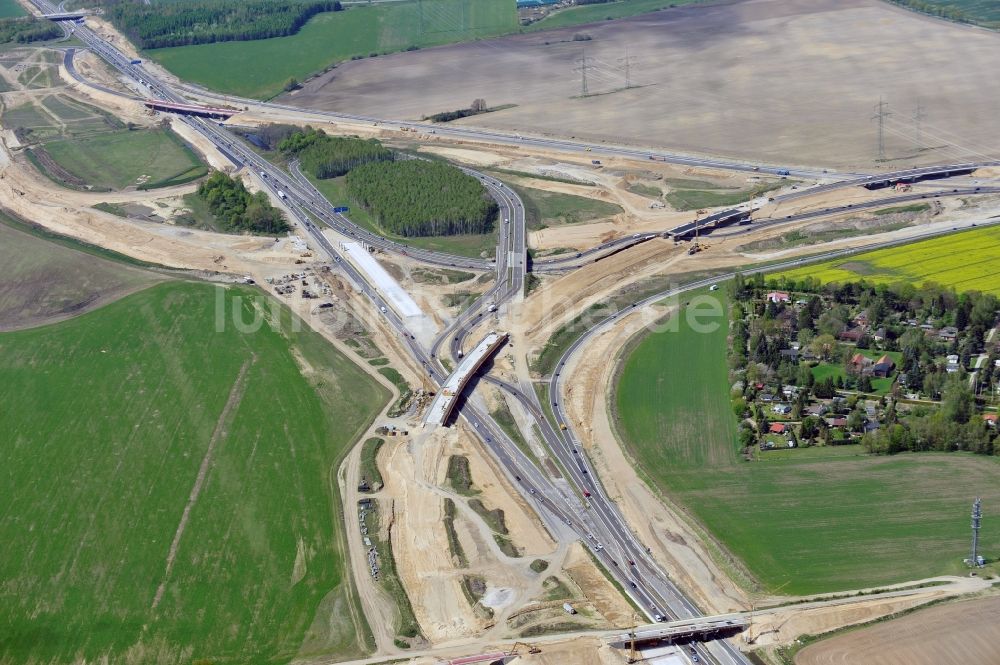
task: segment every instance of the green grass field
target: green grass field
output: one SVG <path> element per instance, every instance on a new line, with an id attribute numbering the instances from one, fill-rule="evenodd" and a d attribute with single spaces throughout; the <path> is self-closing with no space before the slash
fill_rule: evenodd
<path id="1" fill-rule="evenodd" d="M 769 277 L 786 277 L 800 280 L 810 275 L 825 283 L 855 281 L 862 278 L 869 282 L 878 283 L 911 282 L 918 285 L 929 281 L 961 291 L 976 290 L 1000 295 L 1000 270 L 997 266 L 1000 259 L 1000 226 L 990 226 L 930 239 L 902 246 L 884 249 L 783 272 Z"/>
<path id="2" fill-rule="evenodd" d="M 5 18 L 25 16 L 26 12 L 17 0 L 0 0 L 0 18 Z"/>
<path id="3" fill-rule="evenodd" d="M 87 137 L 51 141 L 44 144 L 44 149 L 62 169 L 93 188 L 120 190 L 130 186 L 150 188 L 187 182 L 205 175 L 208 169 L 190 147 L 168 129 L 124 130 L 104 133 Z"/>
<path id="4" fill-rule="evenodd" d="M 24 144 L 33 144 L 61 137 L 89 136 L 96 133 L 122 129 L 126 126 L 116 118 L 94 107 L 77 102 L 64 95 L 56 93 L 29 101 L 15 107 L 5 107 L 2 114 L 2 121 L 5 127 L 16 131 Z"/>
<path id="5" fill-rule="evenodd" d="M 790 594 L 807 594 L 879 585 L 945 573 L 960 573 L 968 544 L 968 515 L 973 497 L 979 493 L 990 504 L 1000 503 L 1000 459 L 960 454 L 926 454 L 876 458 L 861 455 L 855 446 L 768 452 L 756 463 L 741 462 L 735 442 L 736 423 L 729 404 L 726 362 L 726 326 L 712 334 L 697 334 L 682 321 L 678 332 L 653 333 L 636 344 L 627 357 L 615 397 L 618 430 L 645 481 L 686 507 L 727 549 L 742 560 L 764 587 Z M 985 534 L 984 552 L 1000 550 L 1000 532 Z"/>
<path id="6" fill-rule="evenodd" d="M 0 661 L 13 663 L 140 662 L 281 663 L 298 656 L 335 653 L 345 658 L 364 654 L 369 632 L 356 608 L 349 573 L 344 572 L 344 533 L 336 481 L 338 462 L 386 401 L 388 394 L 317 334 L 293 329 L 291 313 L 253 289 L 170 281 L 60 324 L 0 335 L 0 447 L 2 451 L 0 537 L 6 545 L 0 564 Z M 232 319 L 234 313 L 249 323 L 258 312 L 273 317 L 279 328 L 239 329 Z"/>
<path id="7" fill-rule="evenodd" d="M 242 42 L 227 42 L 152 50 L 145 53 L 182 79 L 224 92 L 264 99 L 280 94 L 289 78 L 303 79 L 335 63 L 359 56 L 397 51 L 413 47 L 425 47 L 498 35 L 516 31 L 518 26 L 514 3 L 507 0 L 412 0 L 381 5 L 350 7 L 344 11 L 317 15 L 296 34 L 288 37 Z"/>
<path id="8" fill-rule="evenodd" d="M 557 225 L 583 223 L 612 216 L 624 211 L 619 205 L 590 198 L 520 186 L 509 185 L 521 196 L 524 205 L 527 227 L 531 229 L 539 229 Z"/>
<path id="9" fill-rule="evenodd" d="M 713 186 L 701 189 L 693 188 L 681 188 L 671 189 L 666 195 L 666 200 L 675 210 L 682 211 L 725 206 L 730 206 L 752 200 L 784 185 L 782 182 L 765 182 L 745 190 L 731 190 Z"/>
<path id="10" fill-rule="evenodd" d="M 0 265 L 4 265 L 4 277 L 0 282 L 0 330 L 31 327 L 53 320 L 74 315 L 134 290 L 148 286 L 162 279 L 159 275 L 60 245 L 32 235 L 19 221 L 0 213 Z"/>
<path id="11" fill-rule="evenodd" d="M 618 0 L 602 4 L 587 5 L 565 9 L 552 14 L 544 19 L 528 26 L 527 30 L 545 30 L 555 28 L 567 27 L 612 19 L 624 18 L 671 7 L 694 3 L 700 0 Z"/>

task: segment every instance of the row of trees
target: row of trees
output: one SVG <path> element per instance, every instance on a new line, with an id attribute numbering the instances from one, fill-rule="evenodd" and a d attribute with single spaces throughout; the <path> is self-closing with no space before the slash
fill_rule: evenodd
<path id="1" fill-rule="evenodd" d="M 0 19 L 0 43 L 27 43 L 39 41 L 45 41 L 58 38 L 63 35 L 62 29 L 53 22 L 40 20 L 33 17 L 14 18 Z"/>
<path id="2" fill-rule="evenodd" d="M 443 123 L 487 112 L 490 110 L 483 98 L 476 98 L 470 106 L 470 107 L 456 110 L 437 113 L 424 118 L 436 122 Z"/>
<path id="3" fill-rule="evenodd" d="M 493 228 L 498 208 L 477 179 L 448 164 L 421 160 L 407 160 L 398 162 L 381 162 L 371 163 L 352 169 L 346 176 L 349 196 L 370 211 L 384 230 L 401 236 L 421 236 L 489 233 Z"/>
<path id="4" fill-rule="evenodd" d="M 357 167 L 374 162 L 388 162 L 394 159 L 394 152 L 384 147 L 377 139 L 364 139 L 349 137 L 338 137 L 328 136 L 325 132 L 307 127 L 304 131 L 298 131 L 289 135 L 278 144 L 278 148 L 284 155 L 298 157 L 304 169 L 318 178 L 323 179 L 338 177 Z"/>
<path id="5" fill-rule="evenodd" d="M 196 193 L 207 202 L 210 210 L 228 231 L 244 231 L 261 234 L 274 234 L 288 231 L 289 227 L 280 210 L 272 206 L 265 192 L 250 193 L 241 182 L 220 171 L 216 171 L 199 185 Z"/>
<path id="6" fill-rule="evenodd" d="M 945 3 L 940 0 L 889 0 L 895 3 L 922 13 L 958 22 L 978 24 L 995 29 L 1000 28 L 1000 21 L 990 21 L 975 15 L 975 9 L 971 12 L 965 11 L 955 3 Z M 986 8 L 992 3 L 981 3 Z"/>
<path id="7" fill-rule="evenodd" d="M 226 41 L 245 41 L 287 36 L 295 33 L 311 18 L 320 12 L 341 11 L 342 7 L 338 0 L 190 0 L 174 3 L 144 3 L 131 0 L 106 0 L 106 13 L 115 25 L 140 48 L 149 49 Z"/>

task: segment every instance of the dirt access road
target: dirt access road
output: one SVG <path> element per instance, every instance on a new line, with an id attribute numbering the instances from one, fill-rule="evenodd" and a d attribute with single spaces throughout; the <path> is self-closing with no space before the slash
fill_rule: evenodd
<path id="1" fill-rule="evenodd" d="M 920 16 L 878 0 L 732 0 L 676 8 L 623 20 L 428 49 L 344 63 L 280 101 L 311 108 L 415 120 L 437 112 L 467 107 L 477 97 L 492 105 L 517 104 L 514 108 L 460 120 L 461 124 L 582 139 L 652 145 L 688 152 L 792 164 L 868 169 L 953 161 L 960 153 L 993 153 L 1000 149 L 1000 118 L 994 113 L 999 89 L 983 84 L 993 79 L 994 64 L 1000 60 L 1000 34 Z M 877 165 L 872 112 L 881 94 L 890 105 L 887 141 L 888 163 Z M 922 138 L 930 149 L 917 151 L 912 116 L 918 102 L 925 113 Z M 578 65 L 586 48 L 590 96 L 582 97 Z M 625 85 L 622 58 L 635 57 L 630 76 L 636 87 L 612 93 Z M 589 37 L 588 41 L 574 41 L 574 35 Z"/>

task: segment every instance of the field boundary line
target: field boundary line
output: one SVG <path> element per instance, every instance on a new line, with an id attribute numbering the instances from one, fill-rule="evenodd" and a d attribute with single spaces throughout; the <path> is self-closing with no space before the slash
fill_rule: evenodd
<path id="1" fill-rule="evenodd" d="M 193 486 L 176 531 L 167 556 L 164 575 L 163 579 L 158 587 L 150 609 L 155 610 L 162 599 L 166 585 L 169 580 L 177 555 L 180 541 L 190 517 L 191 512 L 200 495 L 213 460 L 213 454 L 218 442 L 221 438 L 230 414 L 240 401 L 244 392 L 246 375 L 249 368 L 255 360 L 255 356 L 244 362 L 234 382 L 226 403 L 218 418 Z"/>

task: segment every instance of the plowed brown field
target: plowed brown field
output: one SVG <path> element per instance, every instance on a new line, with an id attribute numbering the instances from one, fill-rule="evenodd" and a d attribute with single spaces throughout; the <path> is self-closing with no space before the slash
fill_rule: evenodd
<path id="1" fill-rule="evenodd" d="M 1000 611 L 1000 596 L 930 608 L 899 619 L 822 641 L 803 649 L 795 658 L 796 665 L 937 665 L 964 663 L 983 665 L 1000 664 L 1000 622 L 996 619 Z"/>

